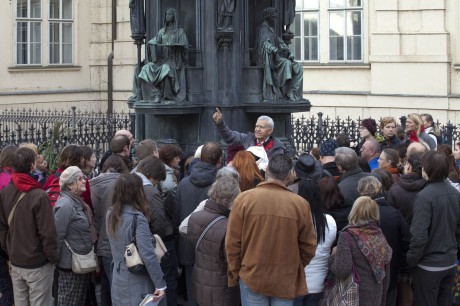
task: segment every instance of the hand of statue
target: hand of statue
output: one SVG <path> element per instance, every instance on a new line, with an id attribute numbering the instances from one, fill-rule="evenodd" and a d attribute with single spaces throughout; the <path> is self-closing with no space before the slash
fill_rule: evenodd
<path id="1" fill-rule="evenodd" d="M 222 114 L 220 110 L 216 106 L 216 111 L 213 115 L 213 119 L 216 124 L 217 124 L 221 123 L 223 119 L 222 118 Z"/>
<path id="2" fill-rule="evenodd" d="M 289 60 L 294 61 L 295 58 L 293 54 L 290 54 L 288 57 Z"/>

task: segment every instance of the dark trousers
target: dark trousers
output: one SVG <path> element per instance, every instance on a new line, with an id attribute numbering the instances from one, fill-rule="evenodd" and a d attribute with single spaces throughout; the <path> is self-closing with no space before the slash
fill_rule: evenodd
<path id="1" fill-rule="evenodd" d="M 167 287 L 166 292 L 166 300 L 168 306 L 177 306 L 177 276 L 178 260 L 175 248 L 175 238 L 170 240 L 165 240 L 164 243 L 168 251 L 164 256 L 161 261 L 161 268 L 164 275 L 165 280 Z"/>
<path id="2" fill-rule="evenodd" d="M 412 280 L 414 291 L 414 297 L 415 305 L 432 306 L 447 306 L 452 304 L 452 293 L 453 283 L 456 271 L 456 266 L 447 270 L 435 272 L 428 271 L 418 267 L 416 267 L 412 272 Z"/>

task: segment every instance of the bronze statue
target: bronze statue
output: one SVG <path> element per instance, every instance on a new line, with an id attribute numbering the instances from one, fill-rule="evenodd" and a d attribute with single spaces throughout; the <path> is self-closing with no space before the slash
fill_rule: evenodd
<path id="1" fill-rule="evenodd" d="M 218 31 L 233 31 L 232 19 L 234 10 L 235 10 L 235 1 L 237 0 L 219 0 L 218 5 L 218 12 L 217 25 Z"/>
<path id="2" fill-rule="evenodd" d="M 157 35 L 149 41 L 146 47 L 148 54 L 148 63 L 142 67 L 142 69 L 138 76 L 141 80 L 142 94 L 144 100 L 150 100 L 158 104 L 161 100 L 180 101 L 186 100 L 186 86 L 185 69 L 187 62 L 187 54 L 189 47 L 187 38 L 184 29 L 179 26 L 179 16 L 177 10 L 173 8 L 168 8 L 165 13 L 164 18 L 164 27 L 160 29 Z"/>
<path id="3" fill-rule="evenodd" d="M 303 78 L 303 74 L 302 67 L 299 63 L 294 61 L 294 54 L 280 37 L 278 37 L 274 29 L 274 26 L 279 13 L 278 9 L 270 7 L 263 10 L 263 16 L 265 20 L 261 25 L 258 30 L 256 46 L 257 64 L 263 66 L 264 71 L 263 92 L 263 99 L 268 100 L 287 99 L 291 101 L 296 101 L 300 100 L 299 91 Z"/>
<path id="4" fill-rule="evenodd" d="M 142 0 L 130 0 L 129 2 L 130 14 L 130 22 L 132 37 L 134 39 L 143 39 L 145 35 L 146 31 L 145 25 L 144 6 L 144 1 Z"/>

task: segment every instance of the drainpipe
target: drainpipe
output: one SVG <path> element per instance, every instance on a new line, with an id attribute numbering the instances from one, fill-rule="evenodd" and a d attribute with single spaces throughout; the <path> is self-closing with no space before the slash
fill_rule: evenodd
<path id="1" fill-rule="evenodd" d="M 108 62 L 108 67 L 107 74 L 108 72 L 107 83 L 107 87 L 108 93 L 107 91 L 108 104 L 107 113 L 109 114 L 113 113 L 113 70 L 114 48 L 114 42 L 117 36 L 116 25 L 117 16 L 116 13 L 116 0 L 112 0 L 111 21 L 111 51 L 107 58 Z"/>

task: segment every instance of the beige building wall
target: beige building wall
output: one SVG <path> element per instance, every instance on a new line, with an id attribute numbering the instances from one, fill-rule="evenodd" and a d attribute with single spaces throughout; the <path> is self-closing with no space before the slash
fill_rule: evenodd
<path id="1" fill-rule="evenodd" d="M 378 117 L 390 115 L 397 117 L 412 112 L 429 112 L 442 122 L 451 121 L 460 123 L 460 49 L 458 35 L 460 31 L 460 2 L 456 0 L 364 0 L 364 59 L 362 63 L 352 64 L 331 64 L 326 61 L 312 65 L 304 64 L 304 97 L 310 100 L 313 106 L 310 113 L 314 114 L 321 112 L 332 117 Z M 0 24 L 4 45 L 0 50 L 0 108 L 18 106 L 40 108 L 69 108 L 74 105 L 81 109 L 95 111 L 106 111 L 108 82 L 107 58 L 112 51 L 111 10 L 112 0 L 91 1 L 87 0 L 74 1 L 74 65 L 67 67 L 54 67 L 47 65 L 36 67 L 18 67 L 14 65 L 14 10 L 15 0 L 0 2 Z M 127 100 L 131 93 L 134 65 L 136 61 L 136 47 L 130 37 L 128 1 L 116 1 L 116 25 L 117 31 L 113 46 L 113 95 L 115 111 L 128 111 Z M 327 39 L 320 39 L 322 59 L 327 59 Z M 320 36 L 327 37 L 327 29 L 321 27 Z M 327 9 L 320 18 L 328 20 Z M 47 54 L 43 53 L 43 62 L 46 63 Z M 43 34 L 47 35 L 47 30 L 43 29 Z"/>

